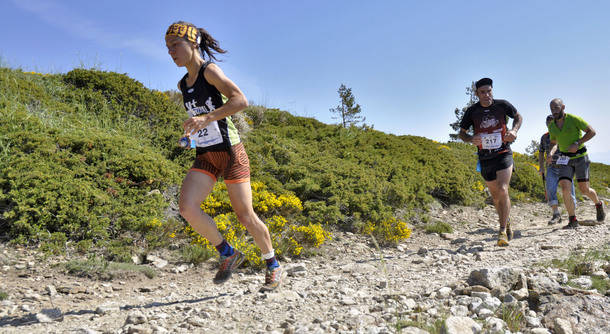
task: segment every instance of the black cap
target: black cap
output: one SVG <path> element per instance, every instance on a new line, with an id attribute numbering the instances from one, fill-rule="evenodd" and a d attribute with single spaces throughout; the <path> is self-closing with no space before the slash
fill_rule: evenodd
<path id="1" fill-rule="evenodd" d="M 483 78 L 479 80 L 475 83 L 476 90 L 477 89 L 481 87 L 487 85 L 489 85 L 493 87 L 492 83 L 493 83 L 492 79 L 488 78 Z"/>

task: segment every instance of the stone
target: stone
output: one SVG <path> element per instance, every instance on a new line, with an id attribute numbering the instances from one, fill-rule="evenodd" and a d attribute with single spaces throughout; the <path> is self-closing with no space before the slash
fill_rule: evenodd
<path id="1" fill-rule="evenodd" d="M 295 274 L 301 273 L 305 273 L 307 272 L 307 268 L 305 264 L 303 263 L 295 263 L 297 264 L 292 264 L 288 266 L 287 265 L 286 271 L 289 276 L 295 276 Z"/>
<path id="2" fill-rule="evenodd" d="M 129 334 L 151 334 L 153 333 L 152 329 L 146 327 L 144 326 L 130 325 L 126 327 L 126 333 Z"/>
<path id="3" fill-rule="evenodd" d="M 579 288 L 587 290 L 591 288 L 593 283 L 590 277 L 588 276 L 581 276 L 577 278 L 571 280 L 571 282 Z"/>
<path id="4" fill-rule="evenodd" d="M 206 321 L 198 316 L 192 316 L 188 318 L 187 317 L 186 322 L 189 324 L 198 327 L 203 327 L 206 325 Z"/>
<path id="5" fill-rule="evenodd" d="M 460 317 L 452 316 L 447 318 L 443 324 L 441 329 L 442 333 L 449 334 L 470 334 L 479 333 L 482 329 L 481 325 L 476 322 L 472 319 L 468 317 Z"/>
<path id="6" fill-rule="evenodd" d="M 438 290 L 438 294 L 437 297 L 440 298 L 447 298 L 451 295 L 452 289 L 448 287 L 443 287 Z"/>
<path id="7" fill-rule="evenodd" d="M 469 312 L 468 307 L 467 307 L 463 305 L 455 305 L 450 308 L 450 311 L 451 315 L 456 316 L 460 316 L 464 317 L 468 316 Z"/>
<path id="8" fill-rule="evenodd" d="M 46 290 L 49 295 L 49 296 L 53 297 L 57 295 L 57 291 L 55 287 L 56 286 L 51 285 L 47 285 L 46 288 Z"/>
<path id="9" fill-rule="evenodd" d="M 548 329 L 541 327 L 539 328 L 534 328 L 530 330 L 530 333 L 533 334 L 551 334 L 551 333 Z"/>
<path id="10" fill-rule="evenodd" d="M 120 307 L 116 305 L 102 305 L 98 307 L 97 307 L 95 311 L 96 314 L 101 314 L 99 315 L 108 314 L 114 312 L 118 312 L 120 311 Z"/>
<path id="11" fill-rule="evenodd" d="M 470 273 L 468 280 L 468 282 L 471 286 L 476 285 L 481 285 L 487 287 L 488 289 L 501 288 L 508 290 L 517 283 L 519 276 L 522 272 L 522 270 L 515 268 L 483 268 L 485 269 L 475 270 Z"/>
<path id="12" fill-rule="evenodd" d="M 125 325 L 127 325 L 131 324 L 136 325 L 142 324 L 147 322 L 147 318 L 144 314 L 139 311 L 137 311 L 128 315 L 126 321 L 125 320 Z"/>
<path id="13" fill-rule="evenodd" d="M 573 334 L 572 325 L 569 320 L 564 319 L 560 318 L 555 318 L 554 321 L 554 328 L 555 334 Z"/>
<path id="14" fill-rule="evenodd" d="M 542 275 L 536 275 L 529 278 L 527 282 L 529 289 L 534 291 L 540 295 L 551 294 L 558 290 L 560 286 L 555 280 L 546 276 Z"/>
<path id="15" fill-rule="evenodd" d="M 529 292 L 527 289 L 523 288 L 524 289 L 515 290 L 511 291 L 510 294 L 513 297 L 517 300 L 519 301 L 527 299 L 529 296 Z"/>
<path id="16" fill-rule="evenodd" d="M 491 333 L 504 333 L 504 330 L 507 326 L 505 322 L 501 319 L 494 317 L 490 317 L 485 320 L 486 326 L 484 327 L 488 328 Z"/>
<path id="17" fill-rule="evenodd" d="M 540 319 L 536 317 L 528 316 L 524 316 L 525 319 L 527 327 L 533 328 L 537 328 L 542 327 L 542 324 Z"/>
<path id="18" fill-rule="evenodd" d="M 402 334 L 428 334 L 429 332 L 425 330 L 413 326 L 409 326 L 409 327 L 402 328 L 400 332 Z"/>
<path id="19" fill-rule="evenodd" d="M 150 255 L 146 255 L 146 260 L 149 264 L 150 263 L 157 268 L 161 269 L 168 265 L 168 261 L 165 260 L 157 256 L 148 254 Z"/>
<path id="20" fill-rule="evenodd" d="M 481 319 L 485 319 L 493 316 L 494 315 L 494 311 L 491 310 L 486 308 L 481 308 L 477 313 L 478 317 Z"/>

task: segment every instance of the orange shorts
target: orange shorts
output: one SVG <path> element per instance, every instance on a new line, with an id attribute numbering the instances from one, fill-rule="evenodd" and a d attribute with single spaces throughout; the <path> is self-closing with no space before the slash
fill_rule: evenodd
<path id="1" fill-rule="evenodd" d="M 216 181 L 218 177 L 222 176 L 225 183 L 241 183 L 250 181 L 250 173 L 249 160 L 242 142 L 233 145 L 229 151 L 207 152 L 197 155 L 191 170 L 203 173 L 210 176 Z"/>

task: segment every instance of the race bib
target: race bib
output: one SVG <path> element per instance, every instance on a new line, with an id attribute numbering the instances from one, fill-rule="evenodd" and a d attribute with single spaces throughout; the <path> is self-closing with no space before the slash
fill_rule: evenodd
<path id="1" fill-rule="evenodd" d="M 570 159 L 568 156 L 563 155 L 559 155 L 557 160 L 556 164 L 561 165 L 567 165 Z"/>
<path id="2" fill-rule="evenodd" d="M 502 141 L 502 137 L 501 133 L 497 132 L 498 133 L 487 133 L 489 134 L 484 133 L 480 134 L 482 143 L 482 148 L 485 149 L 497 149 L 501 147 L 503 142 Z"/>
<path id="3" fill-rule="evenodd" d="M 194 139 L 197 147 L 206 147 L 222 143 L 223 141 L 222 135 L 219 128 L 217 121 L 210 123 L 206 128 L 198 130 L 196 133 L 191 134 L 191 139 Z"/>

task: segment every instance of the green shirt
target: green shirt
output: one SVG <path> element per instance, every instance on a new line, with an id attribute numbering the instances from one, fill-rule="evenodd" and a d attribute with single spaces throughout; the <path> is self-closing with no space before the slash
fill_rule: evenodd
<path id="1" fill-rule="evenodd" d="M 555 123 L 555 121 L 551 122 L 548 128 L 551 141 L 556 141 L 560 152 L 567 153 L 570 146 L 583 137 L 582 132 L 588 128 L 588 123 L 581 118 L 567 113 L 566 112 L 562 129 L 559 129 Z M 588 154 L 586 152 L 570 158 L 575 159 Z M 585 146 L 582 143 L 578 148 L 579 149 Z"/>

